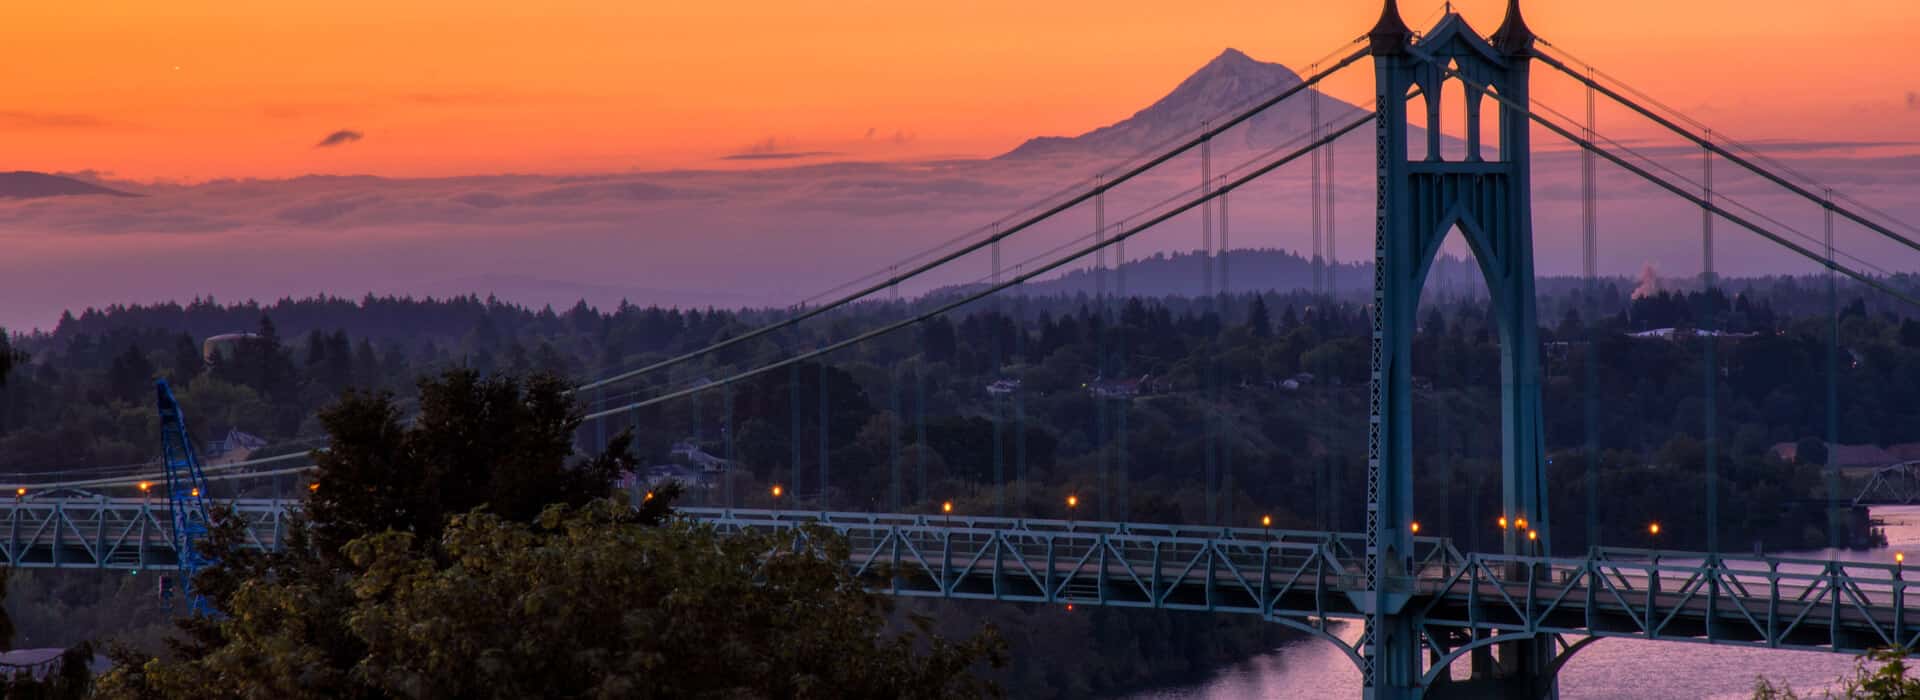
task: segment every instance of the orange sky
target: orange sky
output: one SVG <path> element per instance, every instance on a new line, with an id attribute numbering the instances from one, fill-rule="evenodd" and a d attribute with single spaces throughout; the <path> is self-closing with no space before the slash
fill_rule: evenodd
<path id="1" fill-rule="evenodd" d="M 1034 134 L 1074 134 L 1128 116 L 1227 46 L 1298 68 L 1371 25 L 1377 0 L 1235 0 L 1223 2 L 969 0 L 961 2 L 660 2 L 656 0 L 273 0 L 92 0 L 88 2 L 14 4 L 0 25 L 0 169 L 100 170 L 125 178 L 175 180 L 354 172 L 404 176 L 721 166 L 720 156 L 755 147 L 879 158 L 996 154 Z M 1920 44 L 1906 35 L 1920 25 L 1920 4 L 1910 0 L 1608 0 L 1528 0 L 1528 20 L 1538 33 L 1695 116 L 1746 139 L 1784 138 L 1903 139 L 1920 131 L 1920 70 Z M 1464 0 L 1455 6 L 1483 32 L 1497 26 L 1502 0 Z M 1409 24 L 1429 23 L 1439 2 L 1402 0 Z M 1368 93 L 1370 73 L 1361 70 L 1334 90 L 1352 100 Z M 322 150 L 314 143 L 341 128 L 364 133 L 360 141 Z"/>

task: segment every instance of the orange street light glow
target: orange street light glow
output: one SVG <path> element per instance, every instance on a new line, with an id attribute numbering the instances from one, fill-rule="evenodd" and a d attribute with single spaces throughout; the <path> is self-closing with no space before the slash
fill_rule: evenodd
<path id="1" fill-rule="evenodd" d="M 1411 523 L 1410 524 L 1410 531 L 1415 534 L 1418 534 L 1420 530 L 1420 524 L 1416 521 Z"/>
<path id="2" fill-rule="evenodd" d="M 1498 526 L 1503 530 L 1508 528 L 1508 519 L 1503 515 L 1498 518 Z"/>
<path id="3" fill-rule="evenodd" d="M 1069 508 L 1077 508 L 1078 502 L 1077 495 L 1070 494 L 1066 499 L 1066 503 Z"/>
<path id="4" fill-rule="evenodd" d="M 1527 533 L 1528 540 L 1533 541 L 1537 540 L 1538 536 L 1538 530 L 1529 530 Z"/>
<path id="5" fill-rule="evenodd" d="M 1516 528 L 1524 530 L 1528 528 L 1527 522 L 1525 518 L 1521 517 L 1516 519 L 1515 524 Z"/>
<path id="6" fill-rule="evenodd" d="M 1263 515 L 1261 519 L 1261 523 L 1263 527 L 1271 527 L 1272 523 L 1272 519 L 1270 515 Z"/>
<path id="7" fill-rule="evenodd" d="M 781 486 L 776 484 L 771 487 L 771 497 L 778 498 L 782 496 L 783 490 Z"/>
<path id="8" fill-rule="evenodd" d="M 138 487 L 140 491 L 145 492 L 149 491 L 151 486 L 150 482 L 143 481 L 138 483 Z"/>
<path id="9" fill-rule="evenodd" d="M 953 505 L 951 501 L 947 501 L 942 503 L 942 513 L 950 514 L 953 510 Z"/>
<path id="10" fill-rule="evenodd" d="M 1662 529 L 1658 522 L 1649 523 L 1648 529 L 1649 535 L 1658 535 Z"/>

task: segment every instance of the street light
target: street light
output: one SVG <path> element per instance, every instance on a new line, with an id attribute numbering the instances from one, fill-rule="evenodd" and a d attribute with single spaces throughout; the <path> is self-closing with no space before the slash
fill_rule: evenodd
<path id="1" fill-rule="evenodd" d="M 1417 535 L 1420 531 L 1420 523 L 1416 521 L 1410 523 L 1410 529 L 1411 533 Z"/>
<path id="2" fill-rule="evenodd" d="M 941 507 L 946 520 L 946 524 L 950 527 L 951 523 L 951 515 L 953 511 L 953 503 L 950 501 L 944 501 Z"/>
<path id="3" fill-rule="evenodd" d="M 1506 516 L 1503 515 L 1498 518 L 1498 526 L 1503 530 L 1507 529 L 1509 524 Z"/>
<path id="4" fill-rule="evenodd" d="M 1515 528 L 1522 530 L 1528 530 L 1527 520 L 1523 517 L 1518 517 L 1515 521 Z"/>
<path id="5" fill-rule="evenodd" d="M 778 484 L 773 484 L 770 490 L 771 496 L 775 499 L 781 498 L 783 491 L 782 486 Z"/>
<path id="6" fill-rule="evenodd" d="M 145 493 L 149 492 L 151 486 L 151 482 L 143 481 L 138 483 L 138 488 L 141 492 Z"/>

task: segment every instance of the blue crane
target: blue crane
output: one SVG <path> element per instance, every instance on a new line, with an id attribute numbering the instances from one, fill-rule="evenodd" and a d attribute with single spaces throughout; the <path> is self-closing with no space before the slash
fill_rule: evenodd
<path id="1" fill-rule="evenodd" d="M 199 548 L 198 541 L 207 535 L 212 519 L 207 504 L 209 492 L 199 459 L 186 429 L 183 414 L 166 379 L 158 379 L 155 383 L 158 410 L 161 420 L 161 434 L 167 493 L 172 521 L 172 544 L 178 554 L 179 586 L 191 614 L 197 615 L 211 613 L 211 607 L 204 597 L 193 591 L 193 578 L 201 568 L 215 563 Z"/>

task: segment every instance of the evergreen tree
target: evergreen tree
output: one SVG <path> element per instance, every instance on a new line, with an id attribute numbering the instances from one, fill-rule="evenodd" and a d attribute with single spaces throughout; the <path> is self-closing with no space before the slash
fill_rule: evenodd
<path id="1" fill-rule="evenodd" d="M 171 375 L 171 382 L 179 386 L 187 386 L 207 368 L 201 349 L 190 334 L 182 333 L 177 336 L 174 342 Z"/>
<path id="2" fill-rule="evenodd" d="M 1263 295 L 1255 294 L 1250 307 L 1247 324 L 1253 336 L 1262 339 L 1271 337 L 1272 329 L 1269 311 Z"/>

